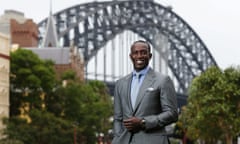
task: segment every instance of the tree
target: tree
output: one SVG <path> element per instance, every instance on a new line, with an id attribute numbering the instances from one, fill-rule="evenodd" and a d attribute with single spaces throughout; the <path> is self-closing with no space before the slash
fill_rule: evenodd
<path id="1" fill-rule="evenodd" d="M 53 97 L 48 97 L 48 101 L 46 105 L 46 108 L 57 116 L 59 116 L 70 121 L 78 127 L 78 137 L 83 139 L 80 141 L 85 141 L 90 144 L 96 142 L 96 132 L 101 132 L 106 134 L 109 129 L 110 129 L 112 125 L 109 119 L 112 114 L 112 104 L 111 97 L 108 93 L 107 88 L 103 82 L 97 81 L 90 81 L 86 83 L 82 83 L 71 81 L 66 86 L 58 87 L 56 90 L 54 95 L 50 95 Z"/>
<path id="2" fill-rule="evenodd" d="M 10 90 L 10 115 L 19 115 L 20 113 L 20 108 L 21 108 L 27 107 L 31 109 L 34 108 L 41 108 L 43 103 L 42 104 L 43 99 L 40 97 L 47 93 L 51 91 L 55 85 L 55 73 L 53 67 L 53 63 L 54 62 L 41 60 L 38 56 L 31 51 L 23 49 L 19 49 L 11 53 L 11 59 L 10 72 L 11 70 L 10 85 L 11 89 Z"/>
<path id="3" fill-rule="evenodd" d="M 7 123 L 7 128 L 5 132 L 8 134 L 7 140 L 12 140 L 14 139 L 22 141 L 25 144 L 31 143 L 32 144 L 56 144 L 54 143 L 60 144 L 73 143 L 74 127 L 71 122 L 68 121 L 54 116 L 54 115 L 46 111 L 41 111 L 36 109 L 29 111 L 29 114 L 31 118 L 31 122 L 27 122 L 26 120 L 16 116 L 11 117 L 10 119 L 4 121 Z"/>
<path id="4" fill-rule="evenodd" d="M 55 73 L 53 69 L 53 62 L 49 61 L 42 60 L 36 55 L 31 51 L 23 49 L 19 49 L 16 51 L 11 53 L 11 74 L 10 83 L 11 87 L 10 92 L 10 118 L 5 120 L 7 127 L 4 132 L 8 137 L 2 142 L 12 142 L 12 140 L 27 143 L 37 144 L 44 143 L 46 144 L 51 143 L 73 143 L 73 136 L 74 128 L 71 122 L 56 116 L 49 112 L 45 110 L 44 105 L 47 97 L 54 93 L 54 89 L 56 86 Z M 21 118 L 22 113 L 23 114 L 27 115 L 29 119 L 25 119 Z M 24 113 L 20 112 L 22 109 Z"/>
<path id="5" fill-rule="evenodd" d="M 200 138 L 204 140 L 208 143 L 216 143 L 217 140 L 225 140 L 227 144 L 231 144 L 233 138 L 237 136 L 240 132 L 239 128 L 240 126 L 240 118 L 239 120 L 240 112 L 240 69 L 231 67 L 223 71 L 216 67 L 211 67 L 199 76 L 194 79 L 190 87 L 188 101 L 186 108 L 183 112 L 180 120 L 186 127 L 188 136 L 194 139 Z"/>
<path id="6" fill-rule="evenodd" d="M 5 139 L 1 139 L 0 142 L 0 144 L 24 144 L 24 143 L 18 140 L 13 140 Z"/>
<path id="7" fill-rule="evenodd" d="M 109 119 L 112 114 L 112 101 L 105 84 L 99 81 L 90 81 L 86 83 L 81 82 L 75 77 L 75 73 L 72 71 L 68 71 L 61 76 L 68 83 L 64 85 L 57 83 L 55 78 L 56 76 L 53 69 L 53 63 L 50 61 L 45 61 L 38 58 L 39 57 L 30 51 L 22 49 L 19 49 L 11 54 L 11 72 L 12 76 L 10 82 L 11 82 L 10 99 L 11 107 L 10 109 L 11 113 L 10 118 L 5 120 L 7 127 L 4 133 L 9 137 L 3 142 L 10 142 L 13 140 L 19 142 L 35 144 L 42 144 L 40 143 L 49 144 L 56 143 L 60 144 L 69 143 L 74 143 L 74 139 L 80 143 L 84 143 L 94 144 L 96 141 L 96 133 L 99 132 L 107 133 L 112 125 Z M 27 120 L 18 116 L 22 114 L 19 109 L 24 110 L 24 114 L 28 116 Z"/>

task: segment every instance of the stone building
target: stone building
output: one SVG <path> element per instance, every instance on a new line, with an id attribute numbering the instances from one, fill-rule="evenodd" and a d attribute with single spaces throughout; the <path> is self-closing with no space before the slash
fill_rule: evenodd
<path id="1" fill-rule="evenodd" d="M 10 68 L 10 59 L 9 55 L 10 47 L 9 36 L 2 33 L 0 33 L 0 119 L 2 119 L 4 117 L 9 117 L 9 88 L 10 82 L 9 84 Z M 4 126 L 1 120 L 0 121 L 0 139 L 2 136 L 1 131 L 4 127 Z"/>
<path id="2" fill-rule="evenodd" d="M 76 47 L 74 45 L 64 48 L 58 46 L 58 41 L 55 26 L 54 20 L 52 15 L 50 12 L 49 20 L 43 46 L 39 48 L 38 41 L 38 28 L 36 23 L 34 23 L 32 19 L 25 18 L 23 13 L 13 10 L 5 10 L 4 15 L 0 16 L 0 118 L 4 117 L 9 117 L 9 97 L 10 79 L 9 81 L 10 75 L 10 49 L 14 48 L 24 48 L 32 51 L 37 54 L 40 58 L 45 59 L 49 59 L 55 62 L 55 70 L 58 76 L 67 70 L 72 70 L 76 72 L 76 77 L 80 79 L 80 80 L 84 80 L 84 65 L 83 58 Z M 1 118 L 0 120 L 0 140 L 2 136 L 1 132 L 4 127 Z"/>
<path id="3" fill-rule="evenodd" d="M 38 46 L 38 29 L 37 24 L 32 21 L 32 19 L 27 19 L 24 23 L 20 23 L 16 20 L 15 19 L 11 19 L 10 22 L 11 41 L 12 44 L 17 44 L 21 47 L 29 47 Z"/>
<path id="4" fill-rule="evenodd" d="M 68 70 L 73 70 L 76 74 L 76 78 L 77 78 L 82 81 L 84 80 L 84 62 L 83 57 L 76 46 L 73 44 L 68 47 L 60 47 L 59 45 L 58 36 L 56 30 L 55 22 L 53 17 L 52 12 L 50 12 L 46 29 L 45 37 L 43 38 L 43 42 L 41 46 L 39 48 L 33 47 L 26 47 L 26 49 L 30 50 L 36 54 L 42 59 L 45 59 L 52 60 L 55 64 L 54 68 L 57 75 L 57 78 L 59 78 L 61 74 L 62 74 Z"/>
<path id="5" fill-rule="evenodd" d="M 5 10 L 4 14 L 0 16 L 0 118 L 5 117 L 9 117 L 9 104 L 10 68 L 10 49 L 17 48 L 24 48 L 32 51 L 36 54 L 42 59 L 47 59 L 52 60 L 55 64 L 55 70 L 58 77 L 64 72 L 71 69 L 76 72 L 77 76 L 80 80 L 84 80 L 84 65 L 83 58 L 76 47 L 74 45 L 64 48 L 58 46 L 58 42 L 56 30 L 54 20 L 52 15 L 50 12 L 46 35 L 44 39 L 44 43 L 40 48 L 38 42 L 38 28 L 36 23 L 34 23 L 32 19 L 25 18 L 23 13 L 13 10 Z M 0 121 L 0 132 L 4 127 L 1 119 Z M 0 134 L 0 140 L 2 135 Z"/>
<path id="6" fill-rule="evenodd" d="M 5 10 L 3 15 L 0 16 L 0 32 L 2 32 L 4 34 L 10 35 L 11 31 L 10 33 L 10 20 L 13 19 L 17 21 L 19 23 L 24 23 L 27 19 L 25 18 L 23 13 L 18 11 L 12 10 Z"/>
<path id="7" fill-rule="evenodd" d="M 20 48 L 21 47 L 37 47 L 38 45 L 38 27 L 36 23 L 34 23 L 32 19 L 29 19 L 25 18 L 23 13 L 18 11 L 12 10 L 5 10 L 5 13 L 1 16 L 0 17 L 0 32 L 4 33 L 5 34 L 10 35 L 10 43 L 13 44 L 18 44 Z"/>
<path id="8" fill-rule="evenodd" d="M 0 32 L 10 35 L 10 41 L 11 45 L 17 45 L 18 48 L 22 48 L 30 50 L 37 54 L 40 58 L 53 60 L 55 63 L 55 71 L 58 76 L 70 69 L 76 72 L 76 77 L 80 79 L 80 80 L 84 80 L 84 64 L 82 56 L 74 45 L 67 47 L 59 47 L 58 43 L 58 38 L 54 18 L 51 11 L 50 12 L 46 29 L 46 33 L 42 45 L 39 45 L 38 30 L 37 24 L 31 19 L 24 18 L 24 13 L 13 10 L 5 10 L 5 14 L 0 17 Z"/>
<path id="9" fill-rule="evenodd" d="M 42 59 L 48 60 L 52 60 L 55 63 L 54 68 L 57 75 L 57 78 L 61 78 L 59 77 L 65 72 L 69 70 L 73 70 L 76 74 L 76 78 L 77 78 L 82 81 L 84 81 L 84 63 L 82 57 L 78 51 L 77 47 L 71 46 L 70 47 L 64 48 L 51 47 L 39 48 L 25 48 L 29 50 L 30 50 L 36 54 Z"/>

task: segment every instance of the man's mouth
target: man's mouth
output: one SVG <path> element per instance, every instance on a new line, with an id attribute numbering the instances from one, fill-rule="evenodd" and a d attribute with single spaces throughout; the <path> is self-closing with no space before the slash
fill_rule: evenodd
<path id="1" fill-rule="evenodd" d="M 144 64 L 144 60 L 136 60 L 136 64 Z"/>

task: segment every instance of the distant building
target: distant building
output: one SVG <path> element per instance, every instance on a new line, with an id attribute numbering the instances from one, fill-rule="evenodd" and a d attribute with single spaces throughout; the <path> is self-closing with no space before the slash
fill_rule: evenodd
<path id="1" fill-rule="evenodd" d="M 10 45 L 9 36 L 2 33 L 0 33 L 0 119 L 2 119 L 4 117 L 9 117 L 9 88 L 10 82 L 9 84 L 10 68 L 10 56 L 9 58 Z M 4 127 L 4 126 L 1 120 L 0 121 L 0 138 L 2 138 L 2 134 L 1 131 Z"/>
<path id="2" fill-rule="evenodd" d="M 48 60 L 52 60 L 55 64 L 55 66 L 54 66 L 57 76 L 57 78 L 60 78 L 61 75 L 68 70 L 72 70 L 76 73 L 76 77 L 80 79 L 79 80 L 83 81 L 84 79 L 84 63 L 82 58 L 76 47 L 72 46 L 69 48 L 60 48 L 54 47 L 36 48 L 24 48 L 30 50 L 36 54 L 42 59 Z"/>
<path id="3" fill-rule="evenodd" d="M 23 23 L 22 24 L 17 21 L 18 20 L 12 19 L 11 18 L 10 23 L 11 39 L 11 43 L 13 44 L 17 44 L 21 47 L 37 47 L 38 45 L 38 28 L 36 23 L 35 23 L 30 19 L 27 20 Z"/>
<path id="4" fill-rule="evenodd" d="M 13 44 L 17 44 L 21 47 L 37 47 L 38 45 L 38 27 L 36 23 L 34 23 L 32 19 L 29 19 L 25 18 L 23 13 L 13 10 L 5 10 L 5 14 L 0 17 L 0 32 L 1 32 L 5 34 L 10 35 L 10 43 Z"/>
<path id="5" fill-rule="evenodd" d="M 50 12 L 48 19 L 45 36 L 43 39 L 43 43 L 41 47 L 40 48 L 26 47 L 26 49 L 28 49 L 32 51 L 36 54 L 42 59 L 46 59 L 51 60 L 55 63 L 55 70 L 58 78 L 65 72 L 68 70 L 72 70 L 76 73 L 76 77 L 80 79 L 79 80 L 83 81 L 84 79 L 84 62 L 83 57 L 76 46 L 75 48 L 74 44 L 70 45 L 72 46 L 61 48 L 63 47 L 59 47 L 59 43 L 57 34 L 56 29 L 54 18 L 51 11 Z"/>
<path id="6" fill-rule="evenodd" d="M 10 35 L 10 20 L 13 19 L 17 21 L 19 23 L 24 23 L 27 19 L 25 18 L 23 13 L 18 11 L 12 10 L 7 10 L 3 11 L 6 12 L 1 16 L 0 17 L 0 32 L 2 32 L 4 34 Z"/>
<path id="7" fill-rule="evenodd" d="M 50 12 L 46 29 L 46 33 L 41 47 L 38 43 L 39 42 L 38 35 L 38 28 L 36 23 L 34 23 L 32 19 L 25 18 L 23 13 L 13 10 L 5 10 L 5 14 L 0 17 L 0 32 L 10 35 L 10 43 L 15 46 L 33 51 L 36 54 L 42 59 L 47 59 L 55 61 L 55 70 L 58 77 L 63 73 L 68 70 L 72 70 L 76 72 L 76 77 L 80 79 L 80 80 L 84 80 L 84 63 L 82 55 L 79 52 L 77 48 L 73 45 L 65 48 L 59 47 L 58 43 L 59 43 L 57 34 L 56 29 L 54 18 L 51 11 Z"/>
<path id="8" fill-rule="evenodd" d="M 6 10 L 4 15 L 0 16 L 0 118 L 5 117 L 9 117 L 9 97 L 10 79 L 10 49 L 17 48 L 24 48 L 32 51 L 40 57 L 39 58 L 52 60 L 55 64 L 55 70 L 58 78 L 62 73 L 68 70 L 72 70 L 76 72 L 76 77 L 80 79 L 80 80 L 84 80 L 84 63 L 82 55 L 74 45 L 64 48 L 58 47 L 58 42 L 56 30 L 54 20 L 52 14 L 50 13 L 46 34 L 44 40 L 44 44 L 40 49 L 38 42 L 38 28 L 36 24 L 30 19 L 25 18 L 23 13 L 13 10 Z M 0 140 L 3 136 L 1 133 L 4 127 L 2 121 L 0 120 Z"/>
<path id="9" fill-rule="evenodd" d="M 50 10 L 49 18 L 48 16 L 48 21 L 46 29 L 46 33 L 44 38 L 43 41 L 43 47 L 58 47 L 58 38 L 57 34 L 56 29 L 54 18 L 51 11 Z"/>

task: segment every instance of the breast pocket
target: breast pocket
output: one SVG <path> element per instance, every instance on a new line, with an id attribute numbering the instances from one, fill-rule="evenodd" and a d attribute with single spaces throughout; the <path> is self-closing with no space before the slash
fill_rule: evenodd
<path id="1" fill-rule="evenodd" d="M 160 90 L 156 89 L 149 91 L 147 91 L 145 96 L 144 97 L 144 102 L 148 104 L 147 107 L 149 109 L 155 108 L 160 106 Z"/>
<path id="2" fill-rule="evenodd" d="M 147 89 L 146 94 L 150 96 L 160 95 L 160 91 L 157 89 Z"/>

